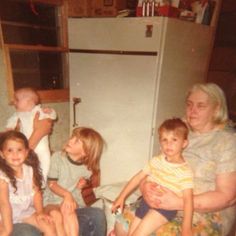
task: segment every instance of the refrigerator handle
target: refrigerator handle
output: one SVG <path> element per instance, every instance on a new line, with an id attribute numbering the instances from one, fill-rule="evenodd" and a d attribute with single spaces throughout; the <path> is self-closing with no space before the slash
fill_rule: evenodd
<path id="1" fill-rule="evenodd" d="M 76 105 L 82 101 L 81 98 L 75 97 L 73 97 L 73 127 L 77 127 L 78 125 L 76 122 Z"/>

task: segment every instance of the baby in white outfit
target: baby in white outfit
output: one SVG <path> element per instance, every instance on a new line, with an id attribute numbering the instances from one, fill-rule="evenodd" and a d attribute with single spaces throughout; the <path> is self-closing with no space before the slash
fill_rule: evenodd
<path id="1" fill-rule="evenodd" d="M 16 111 L 8 120 L 6 126 L 7 130 L 14 129 L 19 125 L 20 132 L 21 132 L 29 139 L 33 131 L 33 123 L 35 115 L 38 111 L 39 115 L 39 119 L 49 118 L 55 120 L 57 115 L 53 109 L 47 109 L 47 112 L 44 112 L 39 103 L 39 96 L 36 91 L 31 88 L 21 88 L 16 91 L 14 95 L 14 104 Z M 49 144 L 49 140 L 48 136 L 44 136 L 40 141 L 34 150 L 38 156 L 41 166 L 42 172 L 45 182 L 46 182 L 49 169 L 50 165 L 50 156 L 51 156 Z"/>

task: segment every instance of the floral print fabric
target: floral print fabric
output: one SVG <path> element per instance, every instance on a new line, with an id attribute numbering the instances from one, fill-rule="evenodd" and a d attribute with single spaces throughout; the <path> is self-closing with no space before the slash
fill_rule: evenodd
<path id="1" fill-rule="evenodd" d="M 222 221 L 219 213 L 211 213 L 201 214 L 195 213 L 194 215 L 193 224 L 193 228 L 194 236 L 222 236 Z M 157 233 L 153 233 L 152 236 L 181 236 L 181 227 L 182 217 L 178 216 L 173 220 L 164 225 L 155 232 Z M 128 231 L 129 226 L 132 221 L 134 217 L 135 210 L 139 201 L 137 201 L 137 202 L 125 208 L 122 215 L 117 216 L 117 221 L 122 224 L 124 228 Z"/>

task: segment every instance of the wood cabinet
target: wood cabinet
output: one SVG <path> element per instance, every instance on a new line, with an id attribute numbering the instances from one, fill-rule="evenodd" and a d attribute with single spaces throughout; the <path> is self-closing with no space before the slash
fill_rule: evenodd
<path id="1" fill-rule="evenodd" d="M 68 86 L 67 55 L 68 50 L 67 41 L 67 10 L 63 0 L 51 0 L 21 1 L 12 1 L 4 0 L 0 2 L 1 28 L 2 42 L 6 65 L 7 65 L 7 76 L 9 96 L 9 100 L 11 100 L 15 89 L 23 87 L 32 87 L 38 90 L 42 102 L 52 102 L 67 101 L 69 96 Z"/>

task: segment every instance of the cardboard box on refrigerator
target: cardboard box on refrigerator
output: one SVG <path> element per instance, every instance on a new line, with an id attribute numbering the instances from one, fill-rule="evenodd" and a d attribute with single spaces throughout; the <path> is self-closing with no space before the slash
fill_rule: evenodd
<path id="1" fill-rule="evenodd" d="M 127 8 L 127 5 L 126 0 L 91 0 L 91 16 L 94 17 L 108 17 L 117 16 L 119 11 Z"/>
<path id="2" fill-rule="evenodd" d="M 91 14 L 91 1 L 93 0 L 67 0 L 68 2 L 68 16 L 71 17 L 89 17 Z"/>

